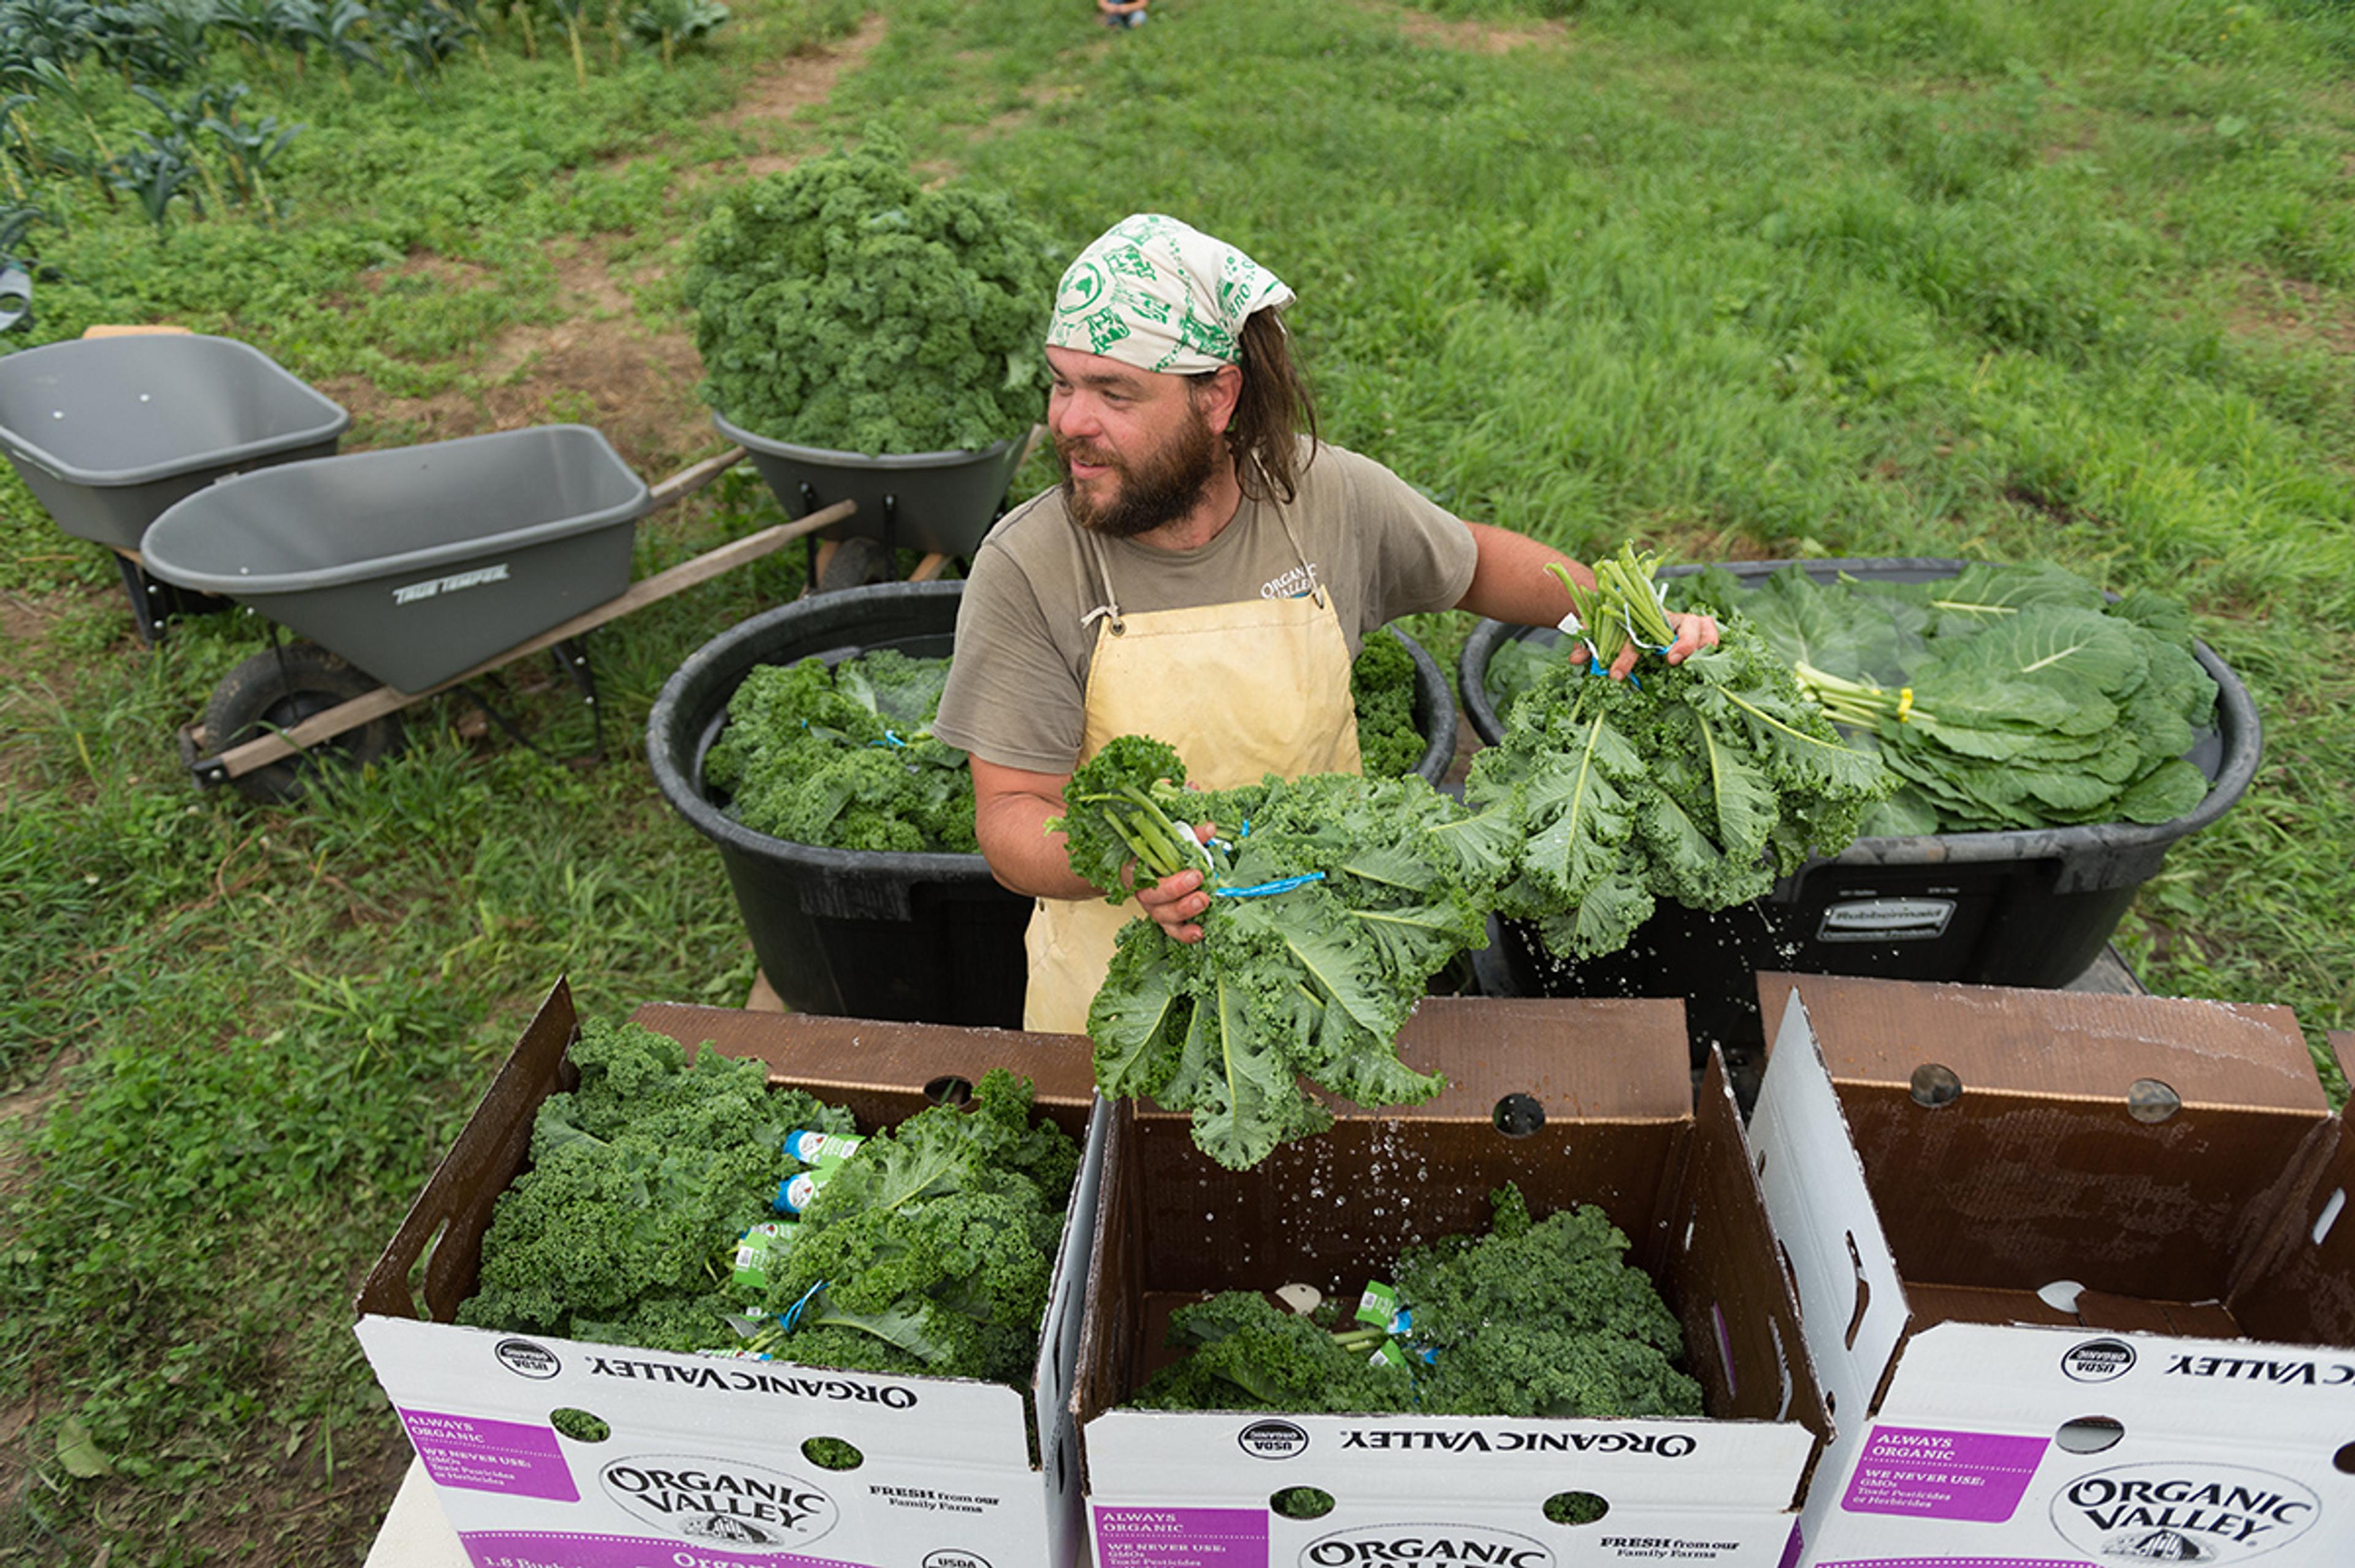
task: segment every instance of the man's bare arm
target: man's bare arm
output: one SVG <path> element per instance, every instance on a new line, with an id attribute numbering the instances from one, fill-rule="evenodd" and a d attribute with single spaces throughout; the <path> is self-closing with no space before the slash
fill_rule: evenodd
<path id="1" fill-rule="evenodd" d="M 995 764 L 976 756 L 969 758 L 975 796 L 975 834 L 996 880 L 1014 891 L 1032 896 L 1072 900 L 1102 897 L 1102 893 L 1071 869 L 1063 834 L 1048 831 L 1046 822 L 1064 813 L 1063 791 L 1071 776 L 1037 773 Z M 1135 896 L 1141 910 L 1180 941 L 1199 940 L 1200 927 L 1193 923 L 1208 906 L 1208 896 L 1199 892 L 1202 873 L 1189 869 L 1167 878 Z"/>

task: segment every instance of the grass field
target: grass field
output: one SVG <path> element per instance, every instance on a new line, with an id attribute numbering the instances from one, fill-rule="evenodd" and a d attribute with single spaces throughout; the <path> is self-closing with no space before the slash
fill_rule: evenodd
<path id="1" fill-rule="evenodd" d="M 357 411 L 347 451 L 561 418 L 596 422 L 650 479 L 712 449 L 673 270 L 685 238 L 731 179 L 890 123 L 929 172 L 996 183 L 1073 248 L 1129 210 L 1165 209 L 1245 245 L 1299 291 L 1295 320 L 1333 439 L 1379 457 L 1461 512 L 1591 552 L 1636 536 L 1695 560 L 1895 554 L 2058 560 L 2116 589 L 2151 583 L 2179 594 L 2260 705 L 2268 753 L 2240 807 L 2174 852 L 2118 937 L 2155 991 L 2294 1005 L 2313 1037 L 2355 1027 L 2355 6 L 2316 0 L 1671 0 L 1526 4 L 1156 0 L 1150 27 L 1114 35 L 1078 0 L 743 0 L 725 29 L 676 63 L 594 37 L 585 88 L 562 52 L 500 16 L 426 88 L 221 53 L 282 123 L 304 123 L 276 184 L 285 215 L 184 217 L 165 235 L 83 181 L 42 186 L 68 222 L 34 227 L 38 342 L 105 322 L 167 321 L 249 340 Z M 406 753 L 287 810 L 192 788 L 173 737 L 263 634 L 243 616 L 188 619 L 153 652 L 138 645 L 102 552 L 60 534 L 12 476 L 0 481 L 0 1561 L 81 1564 L 357 1562 L 408 1454 L 349 1334 L 349 1295 L 531 1006 L 563 974 L 587 1010 L 744 997 L 752 963 L 714 855 L 659 800 L 636 744 L 659 683 L 700 642 L 801 587 L 791 550 L 600 633 L 610 760 L 585 771 L 467 728 L 454 700 L 416 710 Z M 749 473 L 639 532 L 640 575 L 776 517 Z M 514 692 L 534 737 L 559 754 L 588 739 L 569 688 L 535 681 Z M 122 141 L 148 111 L 96 81 L 93 123 Z M 47 101 L 37 132 L 73 129 Z M 1443 649 L 1465 628 L 1417 625 Z"/>

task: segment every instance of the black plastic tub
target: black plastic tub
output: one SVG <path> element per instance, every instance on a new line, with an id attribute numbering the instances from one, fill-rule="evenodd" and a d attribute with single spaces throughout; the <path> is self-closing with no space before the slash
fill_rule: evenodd
<path id="1" fill-rule="evenodd" d="M 673 807 L 717 847 L 763 976 L 786 1006 L 800 1011 L 898 1020 L 1019 1028 L 1026 979 L 1023 935 L 1034 901 L 1000 887 L 979 854 L 853 852 L 796 844 L 749 830 L 729 817 L 703 789 L 702 761 L 725 722 L 727 704 L 751 668 L 818 656 L 832 664 L 882 646 L 925 658 L 950 656 L 963 583 L 890 583 L 810 597 L 753 617 L 723 633 L 693 654 L 666 682 L 649 717 L 648 752 L 656 781 Z M 1415 720 L 1428 744 L 1417 771 L 1435 784 L 1453 760 L 1457 715 L 1444 674 L 1424 650 L 1406 640 L 1417 666 Z"/>
<path id="2" fill-rule="evenodd" d="M 1488 989 L 1529 997 L 1674 996 L 1685 999 L 1697 1063 L 1712 1041 L 1737 1056 L 1762 1045 L 1753 976 L 1760 969 L 2052 988 L 2068 986 L 2097 961 L 2140 887 L 2157 874 L 2169 848 L 2228 811 L 2254 779 L 2261 752 L 2260 720 L 2245 688 L 2212 650 L 2196 644 L 2195 656 L 2219 687 L 2216 726 L 2187 756 L 2212 783 L 2197 808 L 2168 823 L 2073 826 L 2037 830 L 1860 838 L 1837 858 L 1810 860 L 1759 901 L 1709 914 L 1665 901 L 1622 951 L 1586 961 L 1554 956 L 1522 923 L 1498 921 L 1494 948 L 1483 962 Z M 1496 743 L 1503 728 L 1484 684 L 1490 657 L 1508 639 L 1557 640 L 1559 634 L 1484 621 L 1467 639 L 1458 665 L 1463 707 L 1482 742 Z M 1966 563 L 1937 558 L 1878 558 L 1801 563 L 1822 581 L 1841 574 L 1884 581 L 1924 581 L 1953 575 Z M 1728 563 L 1728 571 L 1751 582 L 1791 562 Z"/>

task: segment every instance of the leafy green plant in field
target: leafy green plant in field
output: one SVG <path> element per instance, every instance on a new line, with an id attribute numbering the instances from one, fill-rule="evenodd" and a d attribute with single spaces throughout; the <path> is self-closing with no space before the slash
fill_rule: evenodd
<path id="1" fill-rule="evenodd" d="M 706 39 L 729 18 L 729 8 L 716 0 L 651 0 L 629 13 L 629 27 L 639 39 L 657 45 L 666 68 L 672 63 L 677 49 Z"/>

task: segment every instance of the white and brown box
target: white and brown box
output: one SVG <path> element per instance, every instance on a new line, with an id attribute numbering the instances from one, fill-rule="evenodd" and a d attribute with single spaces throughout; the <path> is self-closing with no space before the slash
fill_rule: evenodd
<path id="1" fill-rule="evenodd" d="M 2293 1016 L 2279 1007 L 1808 976 L 1759 976 L 1772 1052 L 1750 1129 L 1769 1206 L 1795 1271 L 1807 1336 L 1839 1434 L 1816 1474 L 1803 1520 L 1805 1561 L 1827 1568 L 2069 1568 L 2158 1562 L 2336 1568 L 2355 1563 L 2355 1221 L 2344 1216 L 2355 1157 Z"/>
<path id="2" fill-rule="evenodd" d="M 1096 1568 L 1337 1568 L 1345 1564 L 1530 1567 L 1635 1562 L 1778 1568 L 1792 1544 L 1800 1489 L 1828 1424 L 1731 1093 L 1714 1063 L 1696 1104 L 1681 1004 L 1671 1000 L 1432 999 L 1423 1001 L 1399 1041 L 1402 1059 L 1451 1079 L 1440 1097 L 1415 1108 L 1345 1112 L 1330 1133 L 1285 1146 L 1251 1172 L 1226 1171 L 1192 1147 L 1187 1116 L 1122 1104 L 1110 1126 L 1076 1396 Z M 1684 1329 L 1686 1367 L 1705 1389 L 1705 1418 L 1618 1420 L 1149 1412 L 1120 1408 L 1161 1363 L 1169 1313 L 1210 1292 L 1304 1284 L 1351 1293 L 1389 1273 L 1402 1244 L 1487 1229 L 1492 1189 L 1515 1181 L 1539 1217 L 1577 1202 L 1601 1205 L 1631 1240 L 1630 1260 L 1650 1274 Z M 1272 1500 L 1296 1487 L 1329 1493 L 1334 1507 L 1319 1519 L 1287 1518 Z M 1548 1499 L 1570 1495 L 1606 1511 L 1581 1525 L 1549 1519 Z"/>
<path id="3" fill-rule="evenodd" d="M 578 1080 L 565 1054 L 576 1030 L 569 990 L 558 984 L 360 1290 L 357 1334 L 434 1482 L 442 1510 L 478 1568 L 1060 1568 L 1079 1549 L 1079 1491 L 1069 1396 L 1103 1136 L 1086 1042 L 1068 1036 L 661 1005 L 640 1008 L 633 1019 L 682 1041 L 764 1061 L 772 1079 L 851 1110 L 863 1131 L 895 1124 L 997 1066 L 1031 1079 L 1039 1107 L 1087 1148 L 1050 1290 L 1030 1390 L 969 1380 L 878 1375 L 663 1352 L 458 1327 L 451 1319 L 475 1285 L 482 1239 L 496 1201 L 523 1167 L 540 1102 Z M 855 1469 L 814 1465 L 804 1445 L 835 1437 L 859 1451 Z M 558 1411 L 584 1412 L 610 1429 L 599 1441 L 582 1441 Z"/>

